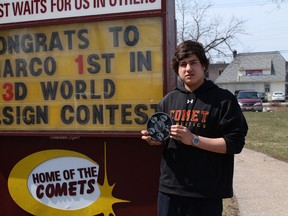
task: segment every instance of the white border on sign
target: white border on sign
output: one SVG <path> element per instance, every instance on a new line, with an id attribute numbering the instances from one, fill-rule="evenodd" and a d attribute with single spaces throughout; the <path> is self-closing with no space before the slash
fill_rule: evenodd
<path id="1" fill-rule="evenodd" d="M 3 24 L 45 20 L 54 19 L 58 19 L 89 16 L 115 14 L 131 12 L 139 12 L 146 11 L 157 10 L 161 9 L 161 0 L 40 0 L 36 1 L 26 0 L 2 0 L 0 4 L 0 25 Z"/>

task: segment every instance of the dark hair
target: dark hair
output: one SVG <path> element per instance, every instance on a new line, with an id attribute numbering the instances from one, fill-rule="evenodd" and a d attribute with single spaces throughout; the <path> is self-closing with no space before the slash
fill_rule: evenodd
<path id="1" fill-rule="evenodd" d="M 206 57 L 204 48 L 202 44 L 196 41 L 188 40 L 179 44 L 176 48 L 174 57 L 172 59 L 172 65 L 173 71 L 177 74 L 178 74 L 178 70 L 179 62 L 188 57 L 192 54 L 195 54 L 199 59 L 202 65 L 203 67 L 204 65 L 205 70 L 207 70 L 209 65 L 209 59 Z"/>

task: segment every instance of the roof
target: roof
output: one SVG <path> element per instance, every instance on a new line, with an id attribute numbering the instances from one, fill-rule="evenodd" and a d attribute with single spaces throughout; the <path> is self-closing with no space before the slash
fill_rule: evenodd
<path id="1" fill-rule="evenodd" d="M 277 82 L 281 82 L 285 81 L 286 69 L 286 61 L 279 51 L 275 51 L 273 52 L 265 52 L 245 53 L 241 53 L 237 54 L 233 60 L 226 68 L 223 72 L 214 82 L 220 84 L 222 83 L 249 82 L 270 82 L 272 81 Z M 253 70 L 257 71 L 258 70 L 269 71 L 269 74 L 264 74 L 260 76 L 247 76 L 242 74 L 246 71 L 253 71 Z"/>

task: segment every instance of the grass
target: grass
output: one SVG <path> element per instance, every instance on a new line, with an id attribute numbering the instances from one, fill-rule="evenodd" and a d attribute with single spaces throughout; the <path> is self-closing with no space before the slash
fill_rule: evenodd
<path id="1" fill-rule="evenodd" d="M 249 130 L 246 139 L 246 143 L 245 148 L 264 153 L 272 157 L 283 161 L 288 162 L 288 137 L 287 133 L 288 123 L 288 107 L 281 108 L 277 107 L 272 107 L 272 112 L 260 112 L 262 113 L 246 112 L 244 114 L 248 124 Z M 234 197 L 230 199 L 225 199 L 224 202 L 223 212 L 223 216 L 240 216 L 239 211 L 237 205 L 237 201 Z"/>
<path id="2" fill-rule="evenodd" d="M 238 207 L 237 201 L 235 197 L 228 199 L 224 199 L 223 202 L 223 212 L 222 216 L 240 216 L 240 213 Z"/>
<path id="3" fill-rule="evenodd" d="M 248 134 L 246 138 L 246 145 L 245 147 L 256 151 L 264 153 L 272 157 L 283 161 L 288 162 L 288 140 L 287 142 L 288 136 L 287 132 L 288 124 L 288 112 L 282 112 L 274 112 L 252 113 L 245 113 L 245 116 L 248 123 L 249 129 Z"/>

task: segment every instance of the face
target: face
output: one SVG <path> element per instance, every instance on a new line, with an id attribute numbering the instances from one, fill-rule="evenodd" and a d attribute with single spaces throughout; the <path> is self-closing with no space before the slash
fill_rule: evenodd
<path id="1" fill-rule="evenodd" d="M 181 61 L 179 63 L 178 72 L 179 76 L 184 83 L 186 89 L 190 91 L 193 91 L 202 85 L 204 81 L 204 71 L 205 69 L 198 58 L 195 54 L 191 54 L 189 57 L 185 58 Z"/>

